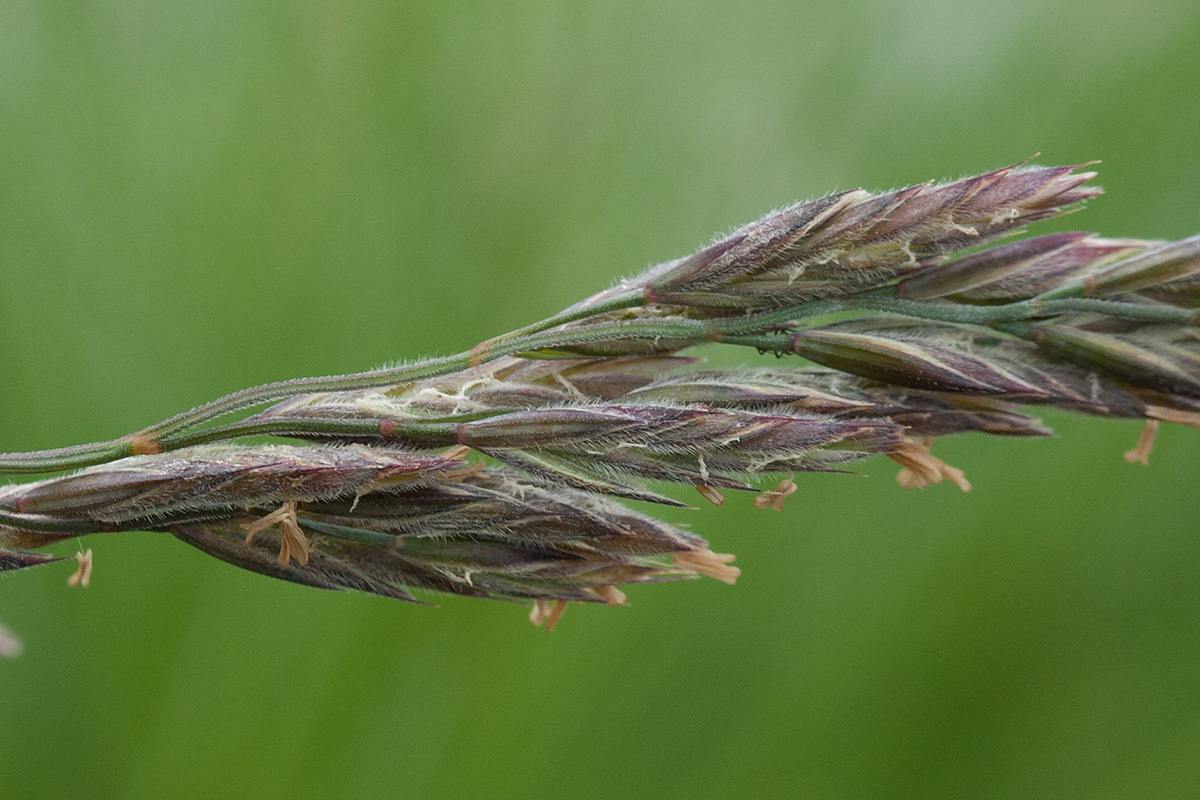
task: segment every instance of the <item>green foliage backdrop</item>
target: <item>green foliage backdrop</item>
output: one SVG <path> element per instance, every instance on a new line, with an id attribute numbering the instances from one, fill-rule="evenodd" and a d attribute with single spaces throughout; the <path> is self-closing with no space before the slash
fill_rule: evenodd
<path id="1" fill-rule="evenodd" d="M 778 204 L 856 185 L 877 188 L 983 171 L 1042 151 L 1045 163 L 1103 159 L 1100 182 L 1110 193 L 1057 227 L 1175 239 L 1200 230 L 1200 4 L 1176 2 L 897 2 L 685 4 L 457 3 L 4 0 L 0 15 L 0 449 L 48 447 L 117 436 L 242 385 L 453 351 L 548 314 L 651 262 L 676 256 Z M 1189 795 L 1200 780 L 1200 491 L 1200 433 L 1168 426 L 1148 468 L 1123 462 L 1138 424 L 1052 416 L 1061 439 L 1013 442 L 964 437 L 937 450 L 971 477 L 977 490 L 900 491 L 890 461 L 866 462 L 868 476 L 804 476 L 784 513 L 752 510 L 748 497 L 674 517 L 738 556 L 745 577 L 733 588 L 710 581 L 633 589 L 629 609 L 572 608 L 552 635 L 530 627 L 521 607 L 450 599 L 436 610 L 285 585 L 229 568 L 159 534 L 97 537 L 93 586 L 69 591 L 63 564 L 0 579 L 0 620 L 25 640 L 24 656 L 0 663 L 0 797 L 188 797 L 1165 797 Z"/>

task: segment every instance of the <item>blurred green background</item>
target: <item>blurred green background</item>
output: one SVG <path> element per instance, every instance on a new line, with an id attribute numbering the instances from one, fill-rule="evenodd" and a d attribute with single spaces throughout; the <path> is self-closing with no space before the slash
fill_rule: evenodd
<path id="1" fill-rule="evenodd" d="M 318 2 L 36 2 L 0 2 L 0 440 L 7 451 L 111 438 L 243 385 L 454 351 L 537 318 L 784 203 L 858 185 L 880 188 L 991 169 L 1041 151 L 1043 163 L 1098 159 L 1107 196 L 1057 226 L 1145 237 L 1184 237 L 1200 229 L 1200 4 L 1178 2 L 904 2 L 643 4 Z M 449 599 L 437 610 L 292 586 L 234 570 L 160 534 L 97 536 L 93 586 L 68 591 L 66 564 L 1 577 L 0 620 L 25 640 L 24 656 L 0 663 L 0 797 L 1056 797 L 1194 797 L 1200 785 L 1200 433 L 1168 426 L 1148 468 L 1123 462 L 1139 425 L 1052 415 L 1061 439 L 1019 442 L 965 437 L 938 447 L 977 487 L 902 493 L 889 461 L 866 462 L 866 478 L 805 475 L 783 514 L 752 510 L 748 497 L 673 516 L 738 557 L 745 576 L 735 588 L 708 581 L 633 589 L 629 609 L 572 608 L 552 635 L 530 627 L 522 607 Z"/>

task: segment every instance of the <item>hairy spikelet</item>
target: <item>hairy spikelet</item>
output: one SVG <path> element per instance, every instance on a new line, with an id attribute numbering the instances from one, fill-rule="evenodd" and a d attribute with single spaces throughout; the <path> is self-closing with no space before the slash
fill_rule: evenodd
<path id="1" fill-rule="evenodd" d="M 642 289 L 651 301 L 708 310 L 697 313 L 777 307 L 825 297 L 850 294 L 877 286 L 903 273 L 916 270 L 945 253 L 985 243 L 1016 228 L 1059 213 L 1099 194 L 1099 189 L 1083 185 L 1095 175 L 1069 167 L 1048 168 L 1019 165 L 949 183 L 927 183 L 877 195 L 858 189 L 795 205 L 769 215 L 733 233 L 693 255 L 654 268 L 620 287 Z"/>
<path id="2" fill-rule="evenodd" d="M 567 485 L 642 499 L 663 499 L 638 488 L 604 483 L 604 474 L 740 489 L 752 488 L 733 476 L 746 473 L 822 470 L 858 457 L 891 451 L 901 440 L 901 427 L 887 420 L 842 420 L 781 410 L 766 412 L 706 406 L 653 403 L 643 399 L 629 403 L 580 402 L 512 410 L 497 409 L 479 419 L 467 414 L 462 421 L 428 420 L 414 414 L 414 408 L 383 393 L 347 397 L 331 396 L 278 407 L 266 412 L 273 423 L 286 430 L 286 419 L 320 424 L 329 419 L 370 419 L 383 442 L 420 447 L 445 447 L 460 445 Z"/>
<path id="3" fill-rule="evenodd" d="M 709 553 L 704 540 L 595 496 L 558 487 L 550 490 L 515 475 L 457 461 L 380 448 L 316 445 L 307 447 L 210 447 L 160 456 L 140 457 L 88 469 L 73 476 L 8 488 L 3 506 L 47 528 L 57 523 L 73 530 L 82 518 L 105 530 L 130 528 L 165 531 L 228 562 L 275 577 L 324 588 L 355 589 L 412 601 L 411 588 L 485 597 L 522 597 L 607 602 L 606 587 L 697 575 L 699 570 L 672 562 L 676 555 Z M 14 553 L 5 555 L 6 569 L 49 561 L 44 555 Z M 17 532 L 0 529 L 0 543 Z M 726 577 L 736 577 L 736 569 L 727 566 Z"/>

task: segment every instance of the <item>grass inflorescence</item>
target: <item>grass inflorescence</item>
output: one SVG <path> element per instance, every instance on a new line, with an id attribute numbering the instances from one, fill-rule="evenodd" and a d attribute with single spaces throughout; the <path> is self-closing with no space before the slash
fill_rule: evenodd
<path id="1" fill-rule="evenodd" d="M 1034 222 L 1074 210 L 1100 192 L 1081 168 L 1020 165 L 952 182 L 923 184 L 877 195 L 856 189 L 776 211 L 687 257 L 662 264 L 547 319 L 482 343 L 464 353 L 362 373 L 284 381 L 243 390 L 117 440 L 54 450 L 0 455 L 2 473 L 78 472 L 0 489 L 0 570 L 19 569 L 57 561 L 37 548 L 101 531 L 158 530 L 244 569 L 319 588 L 359 590 L 414 602 L 413 589 L 526 602 L 534 623 L 553 627 L 570 601 L 623 605 L 621 586 L 704 575 L 732 584 L 739 570 L 701 538 L 626 507 L 617 498 L 686 506 L 653 483 L 689 485 L 718 506 L 728 491 L 756 491 L 755 507 L 781 510 L 799 472 L 840 470 L 854 460 L 881 454 L 896 460 L 904 489 L 948 482 L 969 491 L 967 477 L 931 453 L 935 438 L 968 432 L 1037 438 L 1051 433 L 1028 409 L 1045 405 L 1095 416 L 1145 419 L 1145 432 L 1126 459 L 1146 462 L 1161 421 L 1200 427 L 1200 236 L 1173 242 L 1104 238 L 1085 232 L 1057 233 L 995 244 Z M 713 341 L 804 359 L 804 363 L 706 370 L 693 351 Z M 87 585 L 92 564 L 90 549 L 72 580 Z M 0 653 L 14 655 L 20 645 L 0 628 Z M 292 443 L 244 444 L 245 436 L 285 437 Z M 756 477 L 776 475 L 768 491 Z"/>

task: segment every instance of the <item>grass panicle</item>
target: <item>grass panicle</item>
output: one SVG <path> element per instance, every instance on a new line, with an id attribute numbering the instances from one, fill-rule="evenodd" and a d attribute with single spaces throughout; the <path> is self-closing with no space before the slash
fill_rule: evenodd
<path id="1" fill-rule="evenodd" d="M 995 243 L 1035 222 L 1074 210 L 1101 192 L 1082 168 L 1017 165 L 961 180 L 925 183 L 881 194 L 852 190 L 775 211 L 691 255 L 662 264 L 542 321 L 484 342 L 465 353 L 369 372 L 301 379 L 251 387 L 111 442 L 0 456 L 0 472 L 77 472 L 0 489 L 0 570 L 24 569 L 60 560 L 36 549 L 92 533 L 146 530 L 167 533 L 221 560 L 258 573 L 319 588 L 362 591 L 413 602 L 420 591 L 527 602 L 534 624 L 555 627 L 569 602 L 624 605 L 623 586 L 705 575 L 732 584 L 740 571 L 701 538 L 621 505 L 614 497 L 686 506 L 663 485 L 685 485 L 719 506 L 726 490 L 756 490 L 755 507 L 782 511 L 802 471 L 840 471 L 856 459 L 885 454 L 901 467 L 897 480 L 904 489 L 949 482 L 968 492 L 966 475 L 932 454 L 935 438 L 966 433 L 1037 438 L 1052 433 L 1030 410 L 1049 407 L 1101 417 L 1145 419 L 1145 430 L 1125 460 L 1146 463 L 1162 422 L 1200 427 L 1200 236 L 1169 242 L 1103 238 L 1088 232 L 1055 233 Z M 695 351 L 715 341 L 795 360 L 725 369 L 704 368 Z M 93 569 L 91 550 L 80 554 L 72 584 L 86 585 Z M 0 654 L 13 655 L 20 644 L 0 628 Z"/>

